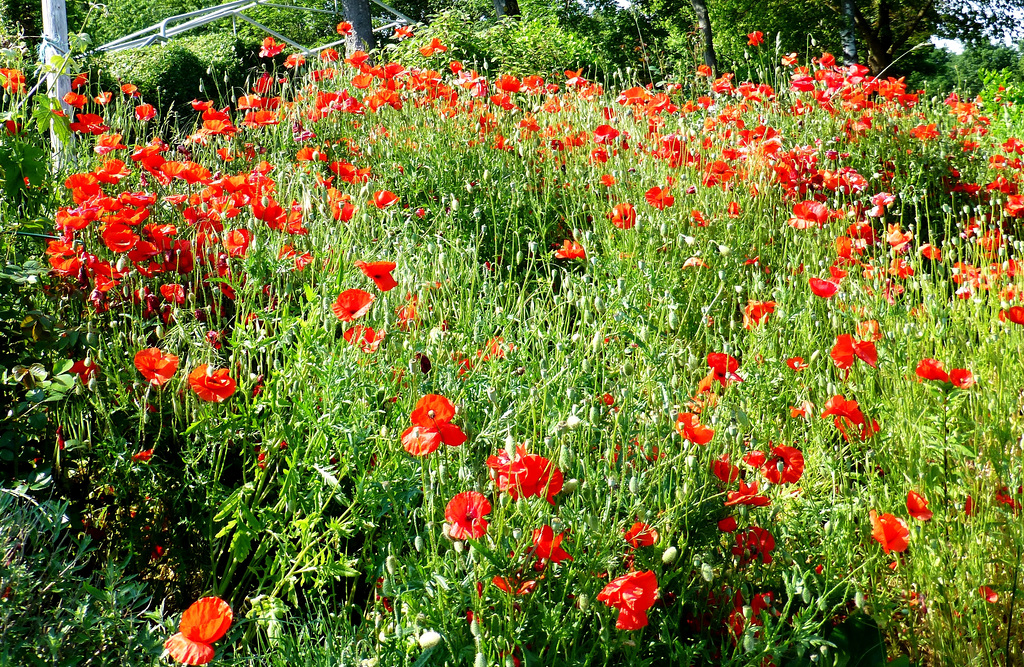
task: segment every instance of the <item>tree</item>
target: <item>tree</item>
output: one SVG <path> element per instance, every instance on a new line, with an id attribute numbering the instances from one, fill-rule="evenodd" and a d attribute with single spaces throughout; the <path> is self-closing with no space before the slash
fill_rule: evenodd
<path id="1" fill-rule="evenodd" d="M 373 29 L 369 4 L 369 0 L 342 0 L 343 11 L 346 20 L 352 24 L 352 34 L 347 37 L 346 44 L 346 49 L 349 54 L 358 50 L 369 51 L 377 46 Z"/>
<path id="2" fill-rule="evenodd" d="M 707 6 L 705 0 L 691 0 L 694 12 L 696 14 L 697 22 L 702 34 L 704 43 L 704 62 L 711 69 L 716 77 L 718 73 L 718 68 L 713 39 L 712 28 Z"/>
<path id="3" fill-rule="evenodd" d="M 993 38 L 1014 38 L 1023 35 L 1021 16 L 1024 11 L 1024 0 L 999 0 L 982 4 L 971 0 L 854 0 L 850 3 L 857 33 L 866 47 L 867 65 L 875 75 L 889 69 L 897 58 L 905 52 L 930 39 L 932 35 L 975 41 Z M 843 3 L 829 0 L 828 5 L 839 17 L 843 15 Z"/>
<path id="4" fill-rule="evenodd" d="M 521 16 L 520 8 L 517 0 L 493 0 L 493 3 L 496 15 L 499 18 L 506 15 L 514 17 L 518 17 Z"/>

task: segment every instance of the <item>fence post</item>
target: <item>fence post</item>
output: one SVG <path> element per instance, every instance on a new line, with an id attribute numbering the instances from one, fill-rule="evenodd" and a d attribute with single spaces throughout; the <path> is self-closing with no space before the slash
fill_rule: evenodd
<path id="1" fill-rule="evenodd" d="M 65 0 L 42 0 L 43 34 L 42 57 L 44 64 L 49 64 L 54 55 L 64 58 L 69 53 L 69 43 Z M 64 96 L 71 90 L 69 78 L 65 72 L 47 72 L 47 92 L 50 97 L 55 97 L 60 101 L 63 111 L 70 116 L 73 109 L 63 101 Z M 51 126 L 51 146 L 55 160 L 59 166 L 64 148 L 61 141 Z"/>

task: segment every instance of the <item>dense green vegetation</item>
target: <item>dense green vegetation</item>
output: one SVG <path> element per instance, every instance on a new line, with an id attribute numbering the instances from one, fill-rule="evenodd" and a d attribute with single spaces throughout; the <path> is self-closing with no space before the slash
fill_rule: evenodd
<path id="1" fill-rule="evenodd" d="M 765 35 L 719 30 L 720 77 L 697 70 L 693 37 L 642 13 L 686 9 L 522 6 L 521 18 L 482 19 L 489 6 L 400 6 L 433 22 L 390 37 L 378 53 L 306 58 L 246 30 L 202 33 L 165 47 L 99 58 L 75 54 L 71 118 L 40 93 L 23 43 L 8 31 L 0 65 L 0 237 L 6 262 L 0 278 L 0 399 L 7 408 L 0 430 L 0 664 L 164 664 L 193 654 L 228 664 L 459 664 L 998 665 L 1019 663 L 1024 341 L 1018 226 L 1024 215 L 1024 96 L 1018 51 L 977 45 L 956 56 L 914 51 L 923 93 L 894 76 L 875 78 L 821 50 L 836 39 L 833 27 L 771 39 L 776 10 L 763 12 Z M 96 37 L 116 35 L 182 6 L 116 4 L 97 19 Z M 335 26 L 284 16 L 309 44 L 336 39 Z M 51 126 L 66 145 L 58 163 L 50 161 Z"/>

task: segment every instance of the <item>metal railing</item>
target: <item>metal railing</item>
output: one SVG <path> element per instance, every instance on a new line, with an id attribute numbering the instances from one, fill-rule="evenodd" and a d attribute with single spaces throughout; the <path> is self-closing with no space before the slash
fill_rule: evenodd
<path id="1" fill-rule="evenodd" d="M 167 42 L 174 37 L 192 29 L 220 20 L 230 18 L 234 20 L 240 19 L 256 27 L 307 55 L 313 55 L 319 52 L 345 43 L 344 39 L 313 48 L 303 46 L 243 13 L 257 7 L 266 7 L 336 15 L 341 16 L 336 10 L 304 7 L 261 0 L 235 0 L 222 4 L 169 17 L 151 26 L 114 40 L 96 48 L 95 52 L 113 52 Z M 407 16 L 378 0 L 369 0 L 397 17 L 385 25 L 372 29 L 376 33 L 401 25 L 410 25 L 415 22 Z"/>

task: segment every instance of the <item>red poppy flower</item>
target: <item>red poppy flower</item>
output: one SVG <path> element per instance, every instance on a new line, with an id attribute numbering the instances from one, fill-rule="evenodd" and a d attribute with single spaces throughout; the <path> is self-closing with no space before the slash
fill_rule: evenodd
<path id="1" fill-rule="evenodd" d="M 234 393 L 236 386 L 235 380 L 231 378 L 228 370 L 223 368 L 208 372 L 208 364 L 201 364 L 188 377 L 189 385 L 201 400 L 218 403 L 226 400 Z"/>
<path id="2" fill-rule="evenodd" d="M 933 512 L 928 509 L 928 501 L 916 491 L 910 490 L 908 494 L 906 503 L 909 515 L 913 518 L 922 521 L 929 521 L 933 516 Z"/>
<path id="3" fill-rule="evenodd" d="M 738 525 L 734 517 L 730 516 L 718 521 L 717 525 L 720 531 L 728 533 L 737 530 Z"/>
<path id="4" fill-rule="evenodd" d="M 1014 306 L 1004 310 L 1000 310 L 999 317 L 1000 321 L 1009 321 L 1016 324 L 1024 325 L 1024 307 L 1018 306 Z"/>
<path id="5" fill-rule="evenodd" d="M 762 31 L 755 31 L 748 34 L 748 46 L 757 46 L 761 45 L 764 41 L 764 37 Z"/>
<path id="6" fill-rule="evenodd" d="M 810 200 L 798 203 L 794 206 L 792 216 L 788 222 L 792 227 L 802 230 L 817 227 L 823 227 L 828 221 L 830 217 L 830 212 L 827 206 L 814 200 Z"/>
<path id="7" fill-rule="evenodd" d="M 392 192 L 385 190 L 375 192 L 373 200 L 369 203 L 379 209 L 385 209 L 399 201 L 399 197 Z"/>
<path id="8" fill-rule="evenodd" d="M 658 532 L 652 527 L 645 523 L 636 521 L 624 535 L 625 541 L 633 547 L 638 548 L 644 546 L 651 546 L 658 542 L 659 536 Z"/>
<path id="9" fill-rule="evenodd" d="M 724 483 L 728 484 L 736 481 L 739 477 L 740 472 L 738 467 L 730 463 L 729 454 L 725 453 L 718 458 L 712 461 L 711 470 L 714 475 Z"/>
<path id="10" fill-rule="evenodd" d="M 169 381 L 178 368 L 179 358 L 175 355 L 163 352 L 158 348 L 147 348 L 138 351 L 134 357 L 134 364 L 141 374 L 154 386 L 161 387 Z"/>
<path id="11" fill-rule="evenodd" d="M 573 556 L 569 554 L 560 547 L 565 535 L 565 532 L 555 535 L 552 526 L 546 525 L 540 529 L 533 530 L 533 540 L 534 546 L 533 553 L 540 559 L 548 561 L 556 564 L 566 560 L 573 561 Z"/>
<path id="12" fill-rule="evenodd" d="M 837 337 L 836 342 L 830 354 L 839 369 L 848 371 L 853 365 L 856 357 L 873 367 L 877 367 L 877 351 L 873 342 L 856 340 L 849 334 L 842 334 Z"/>
<path id="13" fill-rule="evenodd" d="M 185 665 L 200 665 L 212 662 L 215 652 L 211 645 L 222 637 L 228 630 L 234 618 L 230 606 L 218 597 L 205 597 L 192 604 L 183 614 L 179 626 L 179 632 L 165 642 L 165 648 L 174 660 Z"/>
<path id="14" fill-rule="evenodd" d="M 668 188 L 664 189 L 656 186 L 651 188 L 646 192 L 645 197 L 646 201 L 653 207 L 659 210 L 663 210 L 668 207 L 674 205 L 674 197 L 669 194 Z"/>
<path id="15" fill-rule="evenodd" d="M 586 259 L 586 252 L 582 245 L 577 242 L 565 239 L 562 247 L 555 251 L 555 257 L 559 259 Z"/>
<path id="16" fill-rule="evenodd" d="M 432 38 L 431 42 L 427 45 L 419 49 L 419 52 L 425 57 L 430 57 L 438 53 L 442 53 L 447 51 L 448 47 L 443 44 L 438 38 Z"/>
<path id="17" fill-rule="evenodd" d="M 800 450 L 791 446 L 779 445 L 772 449 L 773 458 L 766 460 L 762 467 L 762 473 L 769 482 L 776 485 L 788 483 L 796 483 L 802 476 L 805 467 L 804 456 Z"/>
<path id="18" fill-rule="evenodd" d="M 337 316 L 339 320 L 347 322 L 353 321 L 361 317 L 367 313 L 370 307 L 375 300 L 374 296 L 360 289 L 350 289 L 340 293 L 332 307 L 332 312 Z"/>
<path id="19" fill-rule="evenodd" d="M 893 551 L 899 553 L 905 551 L 909 545 L 908 539 L 909 531 L 904 521 L 891 514 L 878 515 L 873 508 L 869 513 L 872 529 L 872 537 L 881 544 L 886 555 Z"/>
<path id="20" fill-rule="evenodd" d="M 91 359 L 87 358 L 82 360 L 76 361 L 67 372 L 78 375 L 83 385 L 87 384 L 95 373 L 99 370 L 98 365 Z"/>
<path id="21" fill-rule="evenodd" d="M 994 590 L 987 586 L 981 586 L 978 590 L 979 595 L 986 601 L 991 604 L 994 604 L 998 602 L 999 598 L 998 594 Z"/>
<path id="22" fill-rule="evenodd" d="M 735 534 L 736 545 L 732 548 L 731 553 L 739 557 L 741 566 L 760 559 L 763 564 L 770 564 L 773 559 L 771 553 L 776 546 L 774 538 L 770 532 L 759 527 L 754 526 L 746 530 Z"/>
<path id="23" fill-rule="evenodd" d="M 748 300 L 748 303 L 744 310 L 743 321 L 744 328 L 749 330 L 761 324 L 774 312 L 777 304 L 773 301 L 762 301 Z"/>
<path id="24" fill-rule="evenodd" d="M 511 580 L 497 575 L 492 580 L 493 585 L 503 591 L 512 595 L 519 596 L 527 595 L 535 590 L 537 585 L 537 580 L 527 580 L 523 581 L 516 577 Z"/>
<path id="25" fill-rule="evenodd" d="M 509 455 L 505 450 L 501 450 L 497 456 L 490 456 L 485 463 L 491 470 L 491 476 L 500 492 L 509 493 L 512 499 L 536 497 L 546 498 L 550 504 L 554 504 L 554 497 L 562 490 L 564 479 L 562 472 L 548 459 L 540 455 L 528 453 L 524 447 L 518 445 L 514 456 Z"/>
<path id="26" fill-rule="evenodd" d="M 833 297 L 838 291 L 839 285 L 833 281 L 825 280 L 815 277 L 809 278 L 809 284 L 812 291 L 815 295 L 827 299 Z"/>
<path id="27" fill-rule="evenodd" d="M 949 381 L 956 387 L 962 389 L 968 389 L 976 384 L 976 378 L 970 370 L 964 369 L 952 369 L 949 374 Z"/>
<path id="28" fill-rule="evenodd" d="M 436 394 L 429 394 L 422 397 L 411 414 L 412 425 L 401 436 L 403 447 L 413 456 L 425 456 L 436 450 L 442 443 L 452 446 L 459 446 L 465 442 L 467 438 L 460 428 L 450 423 L 455 414 L 454 405 L 444 397 Z"/>
<path id="29" fill-rule="evenodd" d="M 678 415 L 675 427 L 682 437 L 696 444 L 701 445 L 706 444 L 712 440 L 714 436 L 714 430 L 700 423 L 698 415 L 694 413 L 686 412 Z"/>
<path id="30" fill-rule="evenodd" d="M 614 206 L 612 210 L 608 215 L 609 218 L 615 226 L 621 229 L 630 229 L 634 227 L 636 223 L 636 212 L 631 203 L 621 203 Z"/>
<path id="31" fill-rule="evenodd" d="M 596 599 L 620 611 L 615 628 L 622 630 L 635 630 L 645 627 L 648 623 L 647 611 L 655 602 L 658 585 L 656 574 L 652 571 L 635 571 L 619 577 L 607 584 Z"/>
<path id="32" fill-rule="evenodd" d="M 274 57 L 283 51 L 285 44 L 276 43 L 275 39 L 270 35 L 263 40 L 261 50 L 258 57 L 269 58 Z"/>
<path id="33" fill-rule="evenodd" d="M 224 237 L 223 244 L 228 253 L 228 257 L 245 257 L 253 236 L 252 232 L 247 229 L 236 229 L 228 232 Z"/>
<path id="34" fill-rule="evenodd" d="M 390 290 L 398 285 L 390 273 L 396 268 L 395 262 L 375 262 L 369 263 L 359 260 L 353 263 L 359 269 L 368 277 L 373 280 L 376 285 L 380 290 L 385 292 Z"/>
<path id="35" fill-rule="evenodd" d="M 134 113 L 137 119 L 144 122 L 151 120 L 156 116 L 156 110 L 151 104 L 144 104 L 135 108 Z"/>
<path id="36" fill-rule="evenodd" d="M 793 357 L 786 360 L 786 364 L 795 372 L 800 372 L 808 368 L 808 365 L 802 357 Z"/>
<path id="37" fill-rule="evenodd" d="M 346 21 L 343 21 L 336 25 L 336 30 L 338 34 L 349 36 L 353 33 L 353 27 L 351 23 Z"/>
<path id="38" fill-rule="evenodd" d="M 451 538 L 456 540 L 473 539 L 478 539 L 484 535 L 488 526 L 488 522 L 484 517 L 491 512 L 492 508 L 485 496 L 475 491 L 467 491 L 457 495 L 450 500 L 445 509 L 445 519 L 450 525 L 448 533 Z"/>
<path id="39" fill-rule="evenodd" d="M 368 326 L 357 325 L 348 329 L 343 336 L 346 341 L 353 345 L 359 345 L 361 350 L 365 353 L 370 354 L 376 352 L 385 336 L 385 331 L 378 332 Z"/>
<path id="40" fill-rule="evenodd" d="M 916 373 L 921 379 L 925 380 L 938 381 L 947 383 L 950 381 L 950 377 L 943 368 L 942 362 L 934 359 L 926 358 L 919 363 L 916 369 Z"/>
<path id="41" fill-rule="evenodd" d="M 771 503 L 766 496 L 757 495 L 758 491 L 758 483 L 756 482 L 748 486 L 744 480 L 740 480 L 738 491 L 728 491 L 725 506 L 744 505 L 762 507 L 767 506 Z"/>
<path id="42" fill-rule="evenodd" d="M 742 378 L 735 373 L 739 367 L 739 361 L 730 355 L 723 353 L 709 353 L 707 357 L 707 363 L 712 371 L 713 379 L 718 381 L 722 385 L 723 389 L 727 387 L 729 383 L 736 382 L 741 382 Z"/>

